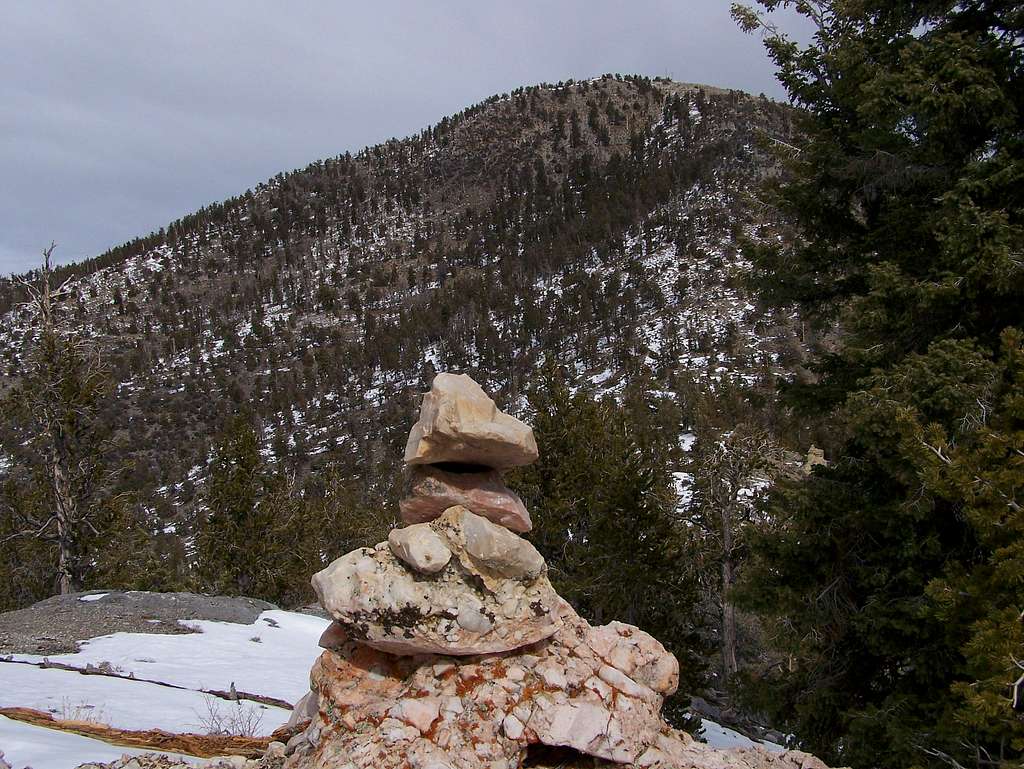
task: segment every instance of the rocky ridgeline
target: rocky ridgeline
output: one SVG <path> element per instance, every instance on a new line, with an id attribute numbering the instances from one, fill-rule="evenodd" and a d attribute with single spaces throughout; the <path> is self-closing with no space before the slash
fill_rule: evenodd
<path id="1" fill-rule="evenodd" d="M 291 726 L 299 730 L 284 749 L 286 769 L 337 769 L 411 767 L 418 769 L 514 768 L 522 766 L 532 745 L 575 750 L 588 766 L 613 764 L 642 767 L 823 767 L 815 758 L 801 752 L 772 753 L 758 749 L 716 750 L 668 727 L 660 718 L 661 705 L 678 684 L 678 662 L 658 641 L 636 627 L 616 622 L 592 628 L 552 589 L 539 551 L 518 534 L 531 530 L 531 519 L 521 500 L 502 483 L 501 470 L 534 462 L 539 455 L 531 428 L 499 410 L 472 378 L 440 373 L 423 400 L 420 418 L 410 433 L 405 455 L 411 473 L 410 494 L 400 505 L 405 527 L 393 531 L 387 541 L 342 556 L 312 578 L 320 602 L 335 620 L 319 641 L 325 650 L 311 671 L 311 691 L 296 707 Z M 533 755 L 529 765 L 542 766 L 544 760 Z"/>

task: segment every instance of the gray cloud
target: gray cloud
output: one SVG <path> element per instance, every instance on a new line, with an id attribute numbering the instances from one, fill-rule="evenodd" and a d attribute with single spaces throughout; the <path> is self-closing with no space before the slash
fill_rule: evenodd
<path id="1" fill-rule="evenodd" d="M 0 75 L 0 273 L 23 270 L 36 264 L 41 247 L 56 239 L 62 261 L 85 259 L 212 202 L 246 190 L 278 172 L 417 130 L 486 97 L 523 85 L 617 72 L 662 75 L 783 97 L 758 40 L 740 33 L 728 16 L 728 1 L 709 0 L 469 2 L 332 2 L 180 1 L 160 4 L 110 0 L 92 2 L 35 0 L 6 6 L 0 40 L 5 62 Z"/>

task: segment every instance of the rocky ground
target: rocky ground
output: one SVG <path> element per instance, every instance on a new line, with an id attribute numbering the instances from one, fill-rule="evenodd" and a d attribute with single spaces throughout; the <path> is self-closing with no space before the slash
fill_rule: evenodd
<path id="1" fill-rule="evenodd" d="M 244 597 L 208 596 L 189 593 L 155 593 L 139 591 L 119 592 L 92 591 L 50 598 L 25 609 L 0 614 L 0 654 L 23 654 L 46 655 L 72 653 L 78 650 L 80 641 L 117 632 L 132 632 L 176 634 L 194 632 L 178 621 L 183 620 L 208 620 L 246 624 L 252 624 L 263 610 L 278 608 L 268 602 Z"/>

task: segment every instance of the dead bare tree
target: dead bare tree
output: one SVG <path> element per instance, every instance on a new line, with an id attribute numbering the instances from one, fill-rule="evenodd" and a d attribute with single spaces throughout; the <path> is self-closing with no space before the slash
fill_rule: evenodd
<path id="1" fill-rule="evenodd" d="M 766 433 L 740 428 L 708 440 L 698 447 L 695 469 L 697 495 L 696 522 L 702 529 L 718 568 L 719 583 L 716 596 L 720 611 L 721 649 L 724 680 L 728 681 L 738 670 L 738 646 L 736 609 L 729 597 L 744 546 L 741 530 L 751 522 L 755 510 L 754 499 L 760 488 L 766 486 L 782 467 L 782 453 Z"/>
<path id="2" fill-rule="evenodd" d="M 54 288 L 52 259 L 55 243 L 44 250 L 40 272 L 18 281 L 29 297 L 24 306 L 31 312 L 33 328 L 28 338 L 25 370 L 16 388 L 6 399 L 7 414 L 19 423 L 41 464 L 46 503 L 40 510 L 18 508 L 15 533 L 7 538 L 36 537 L 57 546 L 56 587 L 62 595 L 81 587 L 82 539 L 90 533 L 98 534 L 93 523 L 97 514 L 96 491 L 104 485 L 101 467 L 103 451 L 96 424 L 99 409 L 109 389 L 109 379 L 97 349 L 58 318 L 60 300 L 69 296 L 69 282 Z"/>

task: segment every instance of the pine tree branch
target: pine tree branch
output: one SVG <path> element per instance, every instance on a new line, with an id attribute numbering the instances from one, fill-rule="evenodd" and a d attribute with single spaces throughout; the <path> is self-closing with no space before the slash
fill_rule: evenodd
<path id="1" fill-rule="evenodd" d="M 45 531 L 56 519 L 56 513 L 46 521 L 37 527 L 34 523 L 31 525 L 37 529 L 33 532 L 31 528 L 14 533 L 4 538 L 0 542 L 7 542 L 22 537 L 31 537 L 38 538 L 42 537 Z"/>
<path id="2" fill-rule="evenodd" d="M 1014 497 L 1008 495 L 996 487 L 992 482 L 982 478 L 975 473 L 972 479 L 974 483 L 980 484 L 1001 498 L 1014 513 L 1021 513 L 1021 507 Z M 919 443 L 924 447 L 931 451 L 944 465 L 951 467 L 955 467 L 955 462 L 943 453 L 940 448 L 931 445 L 922 439 L 919 439 Z"/>

